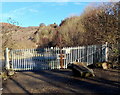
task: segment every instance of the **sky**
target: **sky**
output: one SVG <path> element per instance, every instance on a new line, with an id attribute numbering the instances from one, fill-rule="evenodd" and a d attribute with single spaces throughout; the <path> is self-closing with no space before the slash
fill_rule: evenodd
<path id="1" fill-rule="evenodd" d="M 2 3 L 2 21 L 0 22 L 6 22 L 10 21 L 9 18 L 10 18 L 15 21 L 20 23 L 18 24 L 24 27 L 33 26 L 37 26 L 41 23 L 45 23 L 47 25 L 55 23 L 60 24 L 61 21 L 68 17 L 75 15 L 79 15 L 83 12 L 84 8 L 88 5 L 88 3 L 82 2 L 83 3 L 67 2 L 58 2 L 60 3 L 54 2 L 6 2 Z"/>
<path id="2" fill-rule="evenodd" d="M 94 0 L 90 0 L 90 2 L 66 2 L 70 0 L 60 0 L 63 1 L 67 1 L 65 2 L 2 2 L 2 6 L 0 12 L 0 22 L 7 22 L 5 23 L 12 22 L 19 22 L 15 24 L 19 25 L 23 27 L 34 26 L 39 26 L 40 23 L 43 23 L 47 25 L 55 23 L 59 25 L 61 22 L 63 20 L 68 17 L 75 16 L 79 16 L 90 3 L 94 2 Z M 2 9 L 2 13 L 1 11 Z M 10 18 L 12 19 L 9 19 Z"/>

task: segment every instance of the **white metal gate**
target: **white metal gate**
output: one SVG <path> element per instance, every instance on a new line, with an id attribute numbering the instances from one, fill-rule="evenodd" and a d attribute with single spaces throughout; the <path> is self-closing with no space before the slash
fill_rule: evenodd
<path id="1" fill-rule="evenodd" d="M 93 64 L 97 62 L 101 62 L 106 60 L 106 45 L 92 45 L 88 46 L 74 47 L 65 47 L 61 49 L 56 47 L 50 48 L 31 49 L 24 49 L 10 50 L 9 55 L 10 55 L 9 60 L 10 61 L 6 63 L 9 64 L 10 64 L 10 68 L 12 68 L 14 70 L 33 70 L 50 69 L 60 69 L 61 67 L 60 61 L 61 59 L 61 53 L 62 53 L 63 67 L 63 68 L 67 68 L 67 64 L 71 62 L 76 62 L 74 61 L 81 62 L 87 62 L 89 64 Z M 61 52 L 59 51 L 63 51 Z"/>

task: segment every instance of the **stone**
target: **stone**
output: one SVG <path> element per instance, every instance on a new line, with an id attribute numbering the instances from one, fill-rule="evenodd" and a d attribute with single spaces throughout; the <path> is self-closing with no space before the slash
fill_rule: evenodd
<path id="1" fill-rule="evenodd" d="M 6 72 L 1 72 L 0 78 L 4 79 L 2 80 L 7 80 L 8 77 Z"/>
<path id="2" fill-rule="evenodd" d="M 86 62 L 74 62 L 73 64 L 79 65 L 82 66 L 88 66 L 88 63 Z"/>
<path id="3" fill-rule="evenodd" d="M 15 74 L 15 72 L 13 71 L 8 71 L 8 75 L 11 76 Z"/>
<path id="4" fill-rule="evenodd" d="M 105 69 L 109 69 L 113 67 L 113 64 L 108 62 L 103 62 L 102 64 L 102 68 Z"/>
<path id="5" fill-rule="evenodd" d="M 102 63 L 102 68 L 104 69 L 108 69 L 108 64 L 106 63 Z"/>
<path id="6" fill-rule="evenodd" d="M 102 62 L 98 62 L 97 64 L 96 62 L 94 66 L 98 68 L 102 68 Z"/>
<path id="7" fill-rule="evenodd" d="M 86 77 L 95 76 L 93 70 L 87 67 L 87 64 L 84 64 L 84 62 L 76 62 L 72 63 L 69 63 L 68 65 L 68 69 L 72 69 L 74 75 L 77 76 Z"/>

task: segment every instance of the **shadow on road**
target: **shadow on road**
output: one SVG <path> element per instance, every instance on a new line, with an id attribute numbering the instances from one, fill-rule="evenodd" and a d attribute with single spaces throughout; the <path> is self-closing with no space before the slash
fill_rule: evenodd
<path id="1" fill-rule="evenodd" d="M 38 75 L 40 75 L 38 76 L 30 75 L 29 73 L 24 73 L 23 71 L 23 74 L 27 75 L 36 79 L 38 79 L 46 82 L 50 84 L 52 85 L 50 86 L 54 86 L 60 88 L 69 92 L 78 93 L 82 93 L 80 92 L 85 93 L 115 93 L 119 91 L 117 83 L 115 86 L 115 83 L 111 83 L 114 81 L 105 80 L 104 78 L 104 81 L 101 77 L 101 79 L 95 79 L 93 78 L 89 79 L 77 78 L 71 75 L 70 76 L 70 71 L 63 71 L 55 70 L 57 71 L 53 70 L 49 71 L 47 70 L 43 70 L 45 71 L 37 72 L 33 72 Z M 43 77 L 38 77 L 41 76 Z"/>
<path id="2" fill-rule="evenodd" d="M 73 76 L 71 71 L 66 69 L 67 70 L 45 70 L 30 72 L 18 72 L 17 77 L 14 78 L 14 77 L 9 80 L 8 80 L 6 88 L 4 85 L 4 88 L 7 92 L 12 93 L 17 93 L 17 90 L 14 89 L 21 89 L 20 91 L 27 93 L 29 95 L 32 93 L 78 93 L 82 95 L 82 94 L 86 94 L 86 93 L 90 94 L 91 93 L 93 95 L 93 94 L 97 95 L 106 94 L 117 94 L 119 90 L 120 82 L 118 81 L 113 80 L 109 80 L 107 79 L 107 75 L 105 75 L 106 77 L 101 76 L 101 78 L 98 74 L 96 77 L 89 78 L 85 78 L 75 77 Z M 101 73 L 98 69 L 99 74 L 103 74 L 104 72 Z M 115 79 L 117 77 L 116 75 Z M 105 74 L 107 74 L 106 72 Z M 11 80 L 11 84 L 10 82 Z"/>
<path id="3" fill-rule="evenodd" d="M 29 91 L 24 88 L 26 87 L 21 86 L 23 85 L 14 79 L 12 78 L 10 79 L 19 87 L 26 93 L 29 95 L 32 95 Z"/>

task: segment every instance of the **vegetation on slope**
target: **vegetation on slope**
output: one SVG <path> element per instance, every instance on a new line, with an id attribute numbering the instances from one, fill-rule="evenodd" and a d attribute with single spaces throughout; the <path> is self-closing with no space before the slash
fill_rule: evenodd
<path id="1" fill-rule="evenodd" d="M 85 45 L 98 44 L 102 44 L 106 42 L 108 42 L 112 44 L 119 44 L 120 42 L 120 34 L 118 26 L 120 22 L 120 18 L 119 20 L 120 14 L 120 2 L 114 3 L 109 2 L 109 3 L 96 4 L 96 6 L 88 6 L 80 16 L 75 16 L 67 18 L 61 22 L 62 23 L 58 26 L 57 24 L 51 24 L 47 26 L 43 23 L 41 23 L 39 27 L 28 27 L 26 28 L 13 25 L 9 24 L 3 24 L 2 28 L 3 40 L 3 49 L 7 48 L 6 47 L 14 49 L 17 48 L 29 48 L 46 47 L 57 46 L 61 47 L 68 46 L 76 46 Z M 118 57 L 120 53 L 119 49 L 119 46 L 117 47 L 113 45 L 112 47 L 117 54 Z"/>

